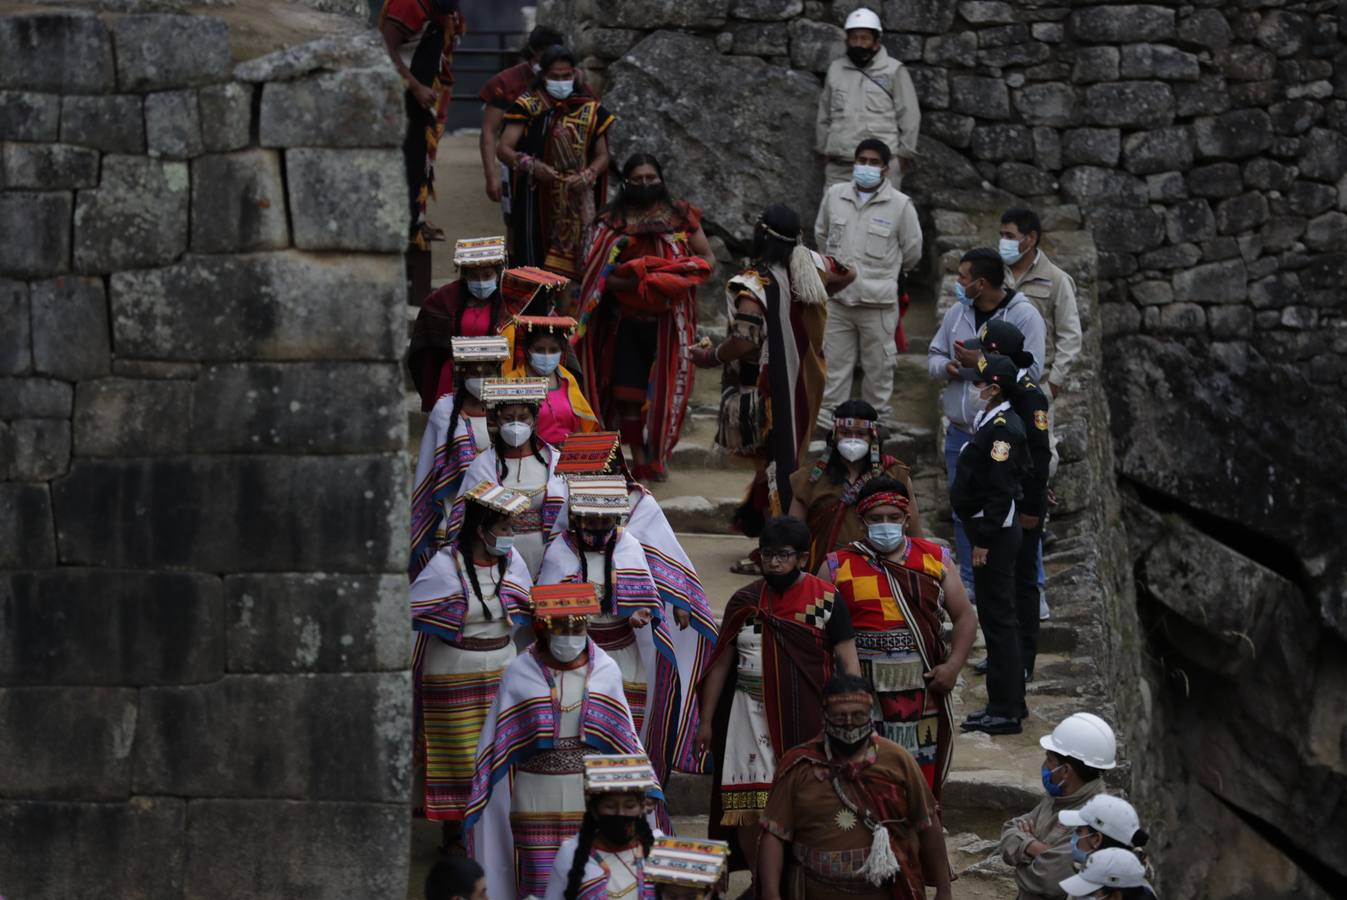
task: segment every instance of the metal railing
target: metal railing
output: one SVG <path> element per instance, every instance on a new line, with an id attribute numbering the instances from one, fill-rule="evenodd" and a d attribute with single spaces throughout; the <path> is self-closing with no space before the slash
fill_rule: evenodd
<path id="1" fill-rule="evenodd" d="M 451 101 L 458 103 L 469 103 L 480 104 L 477 94 L 478 89 L 493 75 L 521 61 L 519 51 L 527 37 L 525 33 L 514 30 L 471 30 L 454 50 L 453 65 L 456 87 Z M 460 89 L 469 85 L 473 86 L 471 91 Z M 483 38 L 488 45 L 482 48 Z"/>

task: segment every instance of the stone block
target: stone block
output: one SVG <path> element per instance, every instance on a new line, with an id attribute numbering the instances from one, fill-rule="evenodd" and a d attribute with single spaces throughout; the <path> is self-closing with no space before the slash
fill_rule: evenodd
<path id="1" fill-rule="evenodd" d="M 1258 192 L 1250 192 L 1220 202 L 1216 209 L 1216 220 L 1219 234 L 1234 234 L 1251 230 L 1260 226 L 1268 220 L 1268 204 L 1265 196 Z"/>
<path id="2" fill-rule="evenodd" d="M 948 108 L 950 96 L 946 69 L 926 66 L 909 66 L 908 71 L 913 80 L 914 88 L 917 93 L 919 103 L 924 115 L 927 111 L 944 110 Z"/>
<path id="3" fill-rule="evenodd" d="M 202 145 L 207 153 L 227 153 L 247 147 L 251 141 L 251 127 L 253 86 L 235 82 L 201 87 L 197 92 L 197 104 L 200 117 Z"/>
<path id="4" fill-rule="evenodd" d="M 1115 170 L 1089 166 L 1077 166 L 1064 171 L 1061 181 L 1063 193 L 1071 201 L 1079 204 L 1084 208 L 1106 203 L 1128 206 L 1144 206 L 1147 202 L 1146 184 L 1140 179 Z"/>
<path id="5" fill-rule="evenodd" d="M 1241 256 L 1239 242 L 1236 238 L 1228 236 L 1221 236 L 1202 242 L 1202 261 L 1210 262 L 1234 259 Z"/>
<path id="6" fill-rule="evenodd" d="M 1146 207 L 1127 207 L 1103 206 L 1089 210 L 1086 215 L 1086 223 L 1098 245 L 1108 247 L 1116 252 L 1142 252 L 1159 246 L 1165 240 L 1165 219 L 1163 213 Z"/>
<path id="7" fill-rule="evenodd" d="M 49 143 L 5 143 L 0 161 L 0 185 L 10 188 L 25 188 L 45 190 L 96 186 L 98 181 L 99 157 L 97 151 L 72 145 Z"/>
<path id="8" fill-rule="evenodd" d="M 39 568 L 55 566 L 56 556 L 51 497 L 47 484 L 0 483 L 0 568 Z"/>
<path id="9" fill-rule="evenodd" d="M 1077 92 L 1066 84 L 1048 83 L 1028 86 L 1017 92 L 1015 99 L 1015 107 L 1025 122 L 1032 125 L 1063 127 L 1079 122 L 1080 115 Z"/>
<path id="10" fill-rule="evenodd" d="M 255 148 L 236 153 L 201 157 L 191 162 L 191 248 L 196 253 L 225 253 L 286 248 L 290 242 L 280 157 L 278 151 Z M 365 198 L 364 190 L 356 192 L 355 197 Z"/>
<path id="11" fill-rule="evenodd" d="M 1148 195 L 1151 202 L 1170 203 L 1187 198 L 1187 188 L 1182 172 L 1166 172 L 1147 176 L 1146 180 Z"/>
<path id="12" fill-rule="evenodd" d="M 1138 259 L 1139 268 L 1146 270 L 1160 270 L 1185 269 L 1198 263 L 1202 257 L 1201 248 L 1194 243 L 1187 242 L 1180 244 L 1171 244 L 1141 255 Z"/>
<path id="13" fill-rule="evenodd" d="M 1281 310 L 1280 324 L 1284 327 L 1300 330 L 1307 330 L 1315 328 L 1318 324 L 1319 318 L 1318 310 L 1304 306 L 1287 306 Z"/>
<path id="14" fill-rule="evenodd" d="M 1309 221 L 1304 238 L 1305 245 L 1312 251 L 1329 253 L 1347 251 L 1347 214 L 1334 210 L 1323 214 Z"/>
<path id="15" fill-rule="evenodd" d="M 412 635 L 407 623 L 406 582 L 402 575 L 367 576 L 315 574 L 235 575 L 225 579 L 228 638 L 228 670 L 233 673 L 337 672 L 399 670 L 409 667 Z"/>
<path id="16" fill-rule="evenodd" d="M 190 382 L 178 380 L 137 379 L 114 377 L 80 382 L 76 392 L 73 424 L 75 453 L 80 457 L 99 456 L 130 456 L 143 457 L 186 452 L 190 440 L 192 387 Z"/>
<path id="17" fill-rule="evenodd" d="M 1001 160 L 1022 160 L 1027 161 L 1033 159 L 1033 146 L 1029 129 L 1020 125 L 984 125 L 974 131 L 972 137 L 973 156 L 978 159 Z"/>
<path id="18" fill-rule="evenodd" d="M 14 454 L 10 425 L 0 421 L 0 482 L 8 481 L 10 477 L 10 469 Z"/>
<path id="19" fill-rule="evenodd" d="M 1120 158 L 1121 139 L 1119 129 L 1082 128 L 1065 131 L 1061 139 L 1062 161 L 1066 166 L 1079 165 L 1090 165 L 1106 167 L 1114 167 Z"/>
<path id="20" fill-rule="evenodd" d="M 9 799 L 124 799 L 130 796 L 130 760 L 137 722 L 137 692 L 131 688 L 51 687 L 0 687 L 0 766 L 7 774 L 0 786 L 0 796 Z"/>
<path id="21" fill-rule="evenodd" d="M 950 30 L 958 4 L 953 0 L 883 0 L 881 16 L 883 25 L 887 31 L 908 32 L 927 34 L 941 34 Z"/>
<path id="22" fill-rule="evenodd" d="M 39 142 L 57 141 L 59 134 L 61 98 L 57 95 L 30 92 L 0 91 L 0 140 Z"/>
<path id="23" fill-rule="evenodd" d="M 790 22 L 788 28 L 790 39 L 790 59 L 792 67 L 820 74 L 826 72 L 831 62 L 845 52 L 845 32 L 836 26 L 799 17 Z"/>
<path id="24" fill-rule="evenodd" d="M 102 179 L 97 189 L 78 193 L 75 214 L 75 268 L 82 272 L 108 272 L 170 263 L 186 250 L 188 237 L 189 179 L 187 163 L 128 156 L 109 155 L 104 158 Z"/>
<path id="25" fill-rule="evenodd" d="M 406 895 L 411 822 L 405 803 L 383 804 L 290 802 L 275 800 L 193 800 L 186 830 L 187 856 L 185 888 L 179 895 L 201 900 L 236 900 L 241 897 L 289 898 L 350 896 L 390 898 Z"/>
<path id="26" fill-rule="evenodd" d="M 977 51 L 977 35 L 972 32 L 958 32 L 956 33 L 933 36 L 926 39 L 922 59 L 929 65 L 939 66 L 954 65 L 966 65 Z"/>
<path id="27" fill-rule="evenodd" d="M 1200 78 L 1198 82 L 1178 83 L 1173 86 L 1176 99 L 1177 112 L 1179 116 L 1210 115 L 1222 113 L 1230 109 L 1231 105 L 1230 95 L 1224 78 L 1217 76 Z"/>
<path id="28" fill-rule="evenodd" d="M 1125 126 L 1145 128 L 1161 127 L 1171 123 L 1175 113 L 1175 103 L 1172 89 L 1168 84 L 1157 81 L 1135 81 L 1131 82 L 1107 82 L 1092 85 L 1086 89 L 1085 100 L 1087 113 L 1095 124 L 1107 126 Z"/>
<path id="29" fill-rule="evenodd" d="M 208 685 L 142 688 L 132 785 L 137 793 L 168 794 L 190 797 L 276 797 L 316 800 L 362 800 L 405 804 L 410 789 L 411 737 L 411 694 L 410 672 L 292 676 L 230 675 Z"/>
<path id="30" fill-rule="evenodd" d="M 924 35 L 913 33 L 896 33 L 889 32 L 882 35 L 881 42 L 890 55 L 906 63 L 921 61 L 925 39 Z"/>
<path id="31" fill-rule="evenodd" d="M 0 17 L 0 88 L 59 93 L 105 93 L 112 87 L 114 80 L 112 44 L 106 27 L 100 18 L 86 12 L 31 12 Z"/>
<path id="32" fill-rule="evenodd" d="M 133 95 L 113 95 L 109 96 L 78 96 L 66 97 L 62 100 L 60 115 L 60 134 L 62 142 L 91 147 L 107 153 L 138 154 L 145 152 L 145 135 L 142 97 Z"/>
<path id="33" fill-rule="evenodd" d="M 1239 166 L 1234 163 L 1224 162 L 1194 168 L 1188 174 L 1188 186 L 1192 195 L 1216 198 L 1234 196 L 1242 192 L 1242 181 Z"/>
<path id="34" fill-rule="evenodd" d="M 69 898 L 94 895 L 116 896 L 144 900 L 180 900 L 183 896 L 183 872 L 185 861 L 186 802 L 176 798 L 137 798 L 127 802 L 80 803 L 66 802 L 0 802 L 0 870 L 5 873 L 7 894 L 14 898 L 33 897 Z"/>
<path id="35" fill-rule="evenodd" d="M 53 485 L 63 563 L 137 568 L 187 567 L 224 573 L 244 571 L 322 571 L 377 572 L 401 570 L 405 562 L 406 464 L 400 455 L 320 457 L 235 457 L 121 461 L 77 459 L 68 476 Z M 89 509 L 101 510 L 101 516 L 89 516 Z"/>
<path id="36" fill-rule="evenodd" d="M 1205 333 L 1206 323 L 1206 315 L 1203 307 L 1193 303 L 1177 302 L 1158 308 L 1149 308 L 1143 311 L 1150 330 L 1157 333 L 1192 336 L 1200 336 Z"/>
<path id="37" fill-rule="evenodd" d="M 230 71 L 229 29 L 225 20 L 203 16 L 143 14 L 123 16 L 111 23 L 116 55 L 118 88 L 125 91 L 148 91 L 178 88 L 226 80 Z"/>
<path id="38" fill-rule="evenodd" d="M 45 378 L 30 377 L 26 378 L 0 378 L 0 420 L 11 420 L 21 418 L 66 418 L 70 416 L 73 391 L 69 384 Z"/>
<path id="39" fill-rule="evenodd" d="M 1177 299 L 1193 302 L 1231 304 L 1244 302 L 1248 294 L 1245 266 L 1239 259 L 1204 264 L 1176 273 L 1173 279 L 1174 292 Z"/>
<path id="40" fill-rule="evenodd" d="M 220 579 L 195 573 L 151 573 L 63 567 L 48 571 L 0 574 L 0 619 L 8 624 L 0 636 L 0 683 L 40 685 L 125 685 L 178 684 L 214 681 L 225 673 L 225 623 Z"/>
<path id="41" fill-rule="evenodd" d="M 1074 10 L 1067 21 L 1071 32 L 1076 40 L 1091 43 L 1122 43 L 1128 41 L 1164 41 L 1176 36 L 1175 10 L 1156 5 L 1132 4 L 1110 4 Z"/>
<path id="42" fill-rule="evenodd" d="M 1207 326 L 1213 338 L 1220 340 L 1247 339 L 1252 336 L 1254 317 L 1253 310 L 1243 306 L 1212 306 L 1206 310 Z"/>
<path id="43" fill-rule="evenodd" d="M 1077 47 L 1071 75 L 1071 81 L 1078 84 L 1113 81 L 1119 79 L 1120 65 L 1120 50 L 1115 47 L 1103 46 L 1099 47 Z"/>
<path id="44" fill-rule="evenodd" d="M 1266 251 L 1273 252 L 1288 250 L 1298 241 L 1305 232 L 1308 224 L 1306 218 L 1299 216 L 1270 216 L 1258 234 Z"/>
<path id="45" fill-rule="evenodd" d="M 12 455 L 9 466 L 9 477 L 15 481 L 45 481 L 64 475 L 70 462 L 71 442 L 70 423 L 64 419 L 43 419 L 23 419 L 12 421 L 9 426 L 9 444 L 12 449 Z"/>
<path id="46" fill-rule="evenodd" d="M 402 153 L 396 150 L 334 149 L 297 148 L 286 151 L 286 180 L 295 246 L 307 250 L 331 250 L 400 252 L 406 245 L 406 178 Z"/>
<path id="47" fill-rule="evenodd" d="M 730 0 L 691 0 L 685 3 L 672 4 L 656 0 L 592 0 L 592 18 L 612 27 L 631 28 L 650 30 L 665 28 L 713 28 L 724 24 L 729 13 Z"/>
<path id="48" fill-rule="evenodd" d="M 790 19 L 800 14 L 804 8 L 803 0 L 731 0 L 729 7 L 729 15 L 735 18 L 759 21 L 782 21 Z"/>
<path id="49" fill-rule="evenodd" d="M 1270 11 L 1261 17 L 1254 35 L 1254 40 L 1261 46 L 1266 48 L 1279 56 L 1289 56 L 1299 52 L 1310 37 L 1311 18 L 1300 13 L 1277 9 Z"/>
<path id="50" fill-rule="evenodd" d="M 1322 128 L 1314 128 L 1308 134 L 1298 161 L 1301 176 L 1310 179 L 1336 183 L 1347 171 L 1347 136 L 1337 132 Z"/>
<path id="51" fill-rule="evenodd" d="M 1276 70 L 1276 58 L 1272 53 L 1250 45 L 1238 45 L 1214 52 L 1213 57 L 1218 68 L 1225 77 L 1232 81 L 1267 81 L 1274 77 Z"/>
<path id="52" fill-rule="evenodd" d="M 607 60 L 619 58 L 645 35 L 641 32 L 634 29 L 586 28 L 577 36 L 576 51 L 580 57 L 594 57 Z M 747 40 L 752 40 L 752 33 L 756 26 L 741 26 L 728 26 L 736 40 L 733 52 L 747 52 L 738 48 L 737 38 L 742 36 Z M 783 54 L 787 52 L 784 23 L 774 26 L 780 29 L 781 38 L 780 49 L 770 51 L 775 54 Z M 773 26 L 759 26 L 766 32 Z"/>
<path id="53" fill-rule="evenodd" d="M 1173 301 L 1173 293 L 1171 285 L 1168 281 L 1143 281 L 1137 284 L 1129 286 L 1129 293 L 1132 300 L 1142 306 L 1160 306 L 1168 304 Z"/>
<path id="54" fill-rule="evenodd" d="M 194 384 L 192 450 L 205 453 L 297 453 L 318 454 L 400 450 L 405 444 L 405 410 L 402 404 L 402 374 L 396 362 L 381 363 L 243 364 L 208 366 Z M 338 395 L 349 409 L 363 410 L 360 416 L 340 415 L 331 404 Z"/>
<path id="55" fill-rule="evenodd" d="M 1293 272 L 1279 272 L 1253 282 L 1248 286 L 1248 299 L 1255 309 L 1275 309 L 1286 305 L 1302 296 L 1302 289 L 1299 276 Z"/>
<path id="56" fill-rule="evenodd" d="M 1123 165 L 1131 173 L 1145 175 L 1176 170 L 1187 170 L 1193 166 L 1193 137 L 1186 127 L 1178 126 L 1130 133 L 1123 145 Z"/>
<path id="57" fill-rule="evenodd" d="M 1049 45 L 1032 40 L 1027 40 L 1021 43 L 1016 43 L 1001 47 L 978 50 L 977 61 L 980 65 L 995 68 L 1002 68 L 1016 66 L 1027 66 L 1043 63 L 1052 58 L 1053 50 Z"/>
<path id="58" fill-rule="evenodd" d="M 0 322 L 5 324 L 0 330 L 0 376 L 28 374 L 32 369 L 29 286 L 23 282 L 0 279 Z"/>
<path id="59" fill-rule="evenodd" d="M 263 85 L 259 129 L 260 144 L 267 147 L 323 146 L 336 147 L 399 147 L 404 139 L 405 119 L 402 81 L 389 69 L 346 70 L 321 74 L 289 82 L 274 82 Z"/>
<path id="60" fill-rule="evenodd" d="M 1002 120 L 1010 118 L 1009 91 L 1004 81 L 998 78 L 959 75 L 951 77 L 951 108 L 955 111 L 986 119 L 998 119 Z"/>
<path id="61" fill-rule="evenodd" d="M 951 147 L 964 148 L 969 146 L 975 120 L 970 116 L 944 112 L 923 113 L 922 122 L 922 133 Z"/>
<path id="62" fill-rule="evenodd" d="M 70 192 L 45 191 L 41 192 L 6 191 L 0 194 L 0 236 L 0 276 L 41 277 L 68 271 L 70 264 L 70 229 L 72 201 Z"/>
<path id="63" fill-rule="evenodd" d="M 1289 168 L 1265 157 L 1257 157 L 1243 164 L 1242 174 L 1244 185 L 1254 189 L 1279 192 L 1288 190 L 1294 182 L 1295 175 Z"/>
<path id="64" fill-rule="evenodd" d="M 1062 169 L 1062 156 L 1061 139 L 1057 130 L 1049 127 L 1041 126 L 1032 129 L 1035 159 L 1036 164 L 1046 170 L 1056 171 Z"/>
<path id="65" fill-rule="evenodd" d="M 732 52 L 737 54 L 771 56 L 786 55 L 789 51 L 789 33 L 786 23 L 749 23 L 730 26 L 733 37 Z"/>
<path id="66" fill-rule="evenodd" d="M 1168 45 L 1143 43 L 1125 45 L 1121 48 L 1120 73 L 1122 78 L 1153 78 L 1168 81 L 1196 81 L 1200 75 L 1200 66 L 1196 56 Z"/>
<path id="67" fill-rule="evenodd" d="M 1336 193 L 1332 186 L 1306 181 L 1295 181 L 1285 193 L 1285 203 L 1290 210 L 1300 215 L 1311 216 L 1319 214 L 1333 207 Z"/>
<path id="68" fill-rule="evenodd" d="M 273 360 L 395 359 L 401 354 L 405 342 L 404 289 L 401 257 L 365 255 L 321 256 L 288 251 L 237 256 L 199 256 L 163 269 L 116 273 L 111 280 L 114 342 L 119 357 L 195 361 L 250 359 Z"/>
<path id="69" fill-rule="evenodd" d="M 1198 153 L 1202 158 L 1239 159 L 1257 155 L 1271 146 L 1273 139 L 1271 120 L 1267 113 L 1260 109 L 1243 109 L 1229 112 L 1213 117 L 1201 117 L 1194 120 L 1193 126 Z"/>
<path id="70" fill-rule="evenodd" d="M 36 372 L 71 381 L 107 374 L 111 364 L 107 306 L 102 279 L 73 276 L 67 276 L 32 284 L 31 303 L 33 361 Z"/>
<path id="71" fill-rule="evenodd" d="M 997 0 L 965 0 L 958 5 L 958 13 L 966 22 L 976 25 L 1012 23 L 1016 21 L 1015 11 L 1011 4 Z"/>
<path id="72" fill-rule="evenodd" d="M 1031 24 L 1031 35 L 1035 40 L 1051 44 L 1061 43 L 1065 37 L 1065 29 L 1061 23 L 1044 22 Z"/>
<path id="73" fill-rule="evenodd" d="M 1055 193 L 1058 184 L 1051 172 L 1046 172 L 1035 166 L 1019 162 L 1003 162 L 998 167 L 996 177 L 996 185 L 1002 189 L 1018 196 L 1041 196 Z"/>
<path id="74" fill-rule="evenodd" d="M 1201 199 L 1193 199 L 1170 206 L 1166 213 L 1166 228 L 1169 241 L 1175 244 L 1208 239 L 1216 235 L 1216 224 L 1215 217 L 1207 200 Z"/>
<path id="75" fill-rule="evenodd" d="M 1208 50 L 1219 50 L 1228 47 L 1233 39 L 1233 34 L 1224 14 L 1218 9 L 1197 9 L 1180 18 L 1177 30 L 1177 39 L 1180 44 Z"/>
<path id="76" fill-rule="evenodd" d="M 174 159 L 186 159 L 200 155 L 204 148 L 201 119 L 196 91 L 188 89 L 147 94 L 144 101 L 148 152 L 150 156 Z"/>
<path id="77" fill-rule="evenodd" d="M 1268 110 L 1274 130 L 1277 134 L 1301 134 L 1317 123 L 1323 114 L 1323 108 L 1318 104 L 1310 100 L 1301 99 L 1299 100 L 1290 100 L 1272 105 Z"/>

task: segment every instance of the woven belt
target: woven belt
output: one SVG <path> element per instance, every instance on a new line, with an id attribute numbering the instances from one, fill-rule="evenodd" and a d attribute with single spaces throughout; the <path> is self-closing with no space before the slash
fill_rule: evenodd
<path id="1" fill-rule="evenodd" d="M 762 676 L 738 672 L 736 682 L 736 690 L 741 692 L 761 702 L 764 696 L 764 681 Z"/>
<path id="2" fill-rule="evenodd" d="M 891 631 L 876 632 L 872 631 L 856 631 L 854 638 L 857 650 L 880 653 L 912 653 L 917 651 L 915 640 L 910 628 L 905 627 Z"/>
<path id="3" fill-rule="evenodd" d="M 456 648 L 476 652 L 494 651 L 505 648 L 511 643 L 512 637 L 508 634 L 497 637 L 487 638 L 461 637 L 450 645 Z"/>
<path id="4" fill-rule="evenodd" d="M 802 847 L 798 844 L 793 844 L 793 854 L 801 869 L 809 880 L 828 887 L 834 893 L 868 894 L 875 892 L 876 887 L 863 877 L 851 876 L 864 866 L 870 854 L 869 847 L 837 851 L 825 851 Z"/>
<path id="5" fill-rule="evenodd" d="M 606 651 L 621 649 L 634 644 L 636 640 L 635 632 L 627 620 L 608 624 L 597 624 L 591 623 L 587 632 L 597 645 Z"/>
<path id="6" fill-rule="evenodd" d="M 530 773 L 555 775 L 564 774 L 583 774 L 584 766 L 583 761 L 587 752 L 579 738 L 565 738 L 556 740 L 553 748 L 542 750 L 518 764 L 519 770 Z"/>

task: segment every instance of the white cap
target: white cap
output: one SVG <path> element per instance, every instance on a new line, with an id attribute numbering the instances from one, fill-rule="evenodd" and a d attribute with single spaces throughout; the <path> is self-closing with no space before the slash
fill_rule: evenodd
<path id="1" fill-rule="evenodd" d="M 1077 810 L 1063 810 L 1058 816 L 1060 824 L 1073 828 L 1084 826 L 1129 846 L 1133 846 L 1133 839 L 1140 826 L 1138 815 L 1132 805 L 1121 798 L 1104 794 L 1093 797 Z"/>
<path id="2" fill-rule="evenodd" d="M 1111 769 L 1116 767 L 1116 739 L 1110 726 L 1101 718 L 1090 713 L 1075 713 L 1059 723 L 1050 735 L 1040 738 L 1040 746 L 1058 756 L 1076 758 L 1093 769 Z"/>
<path id="3" fill-rule="evenodd" d="M 1150 887 L 1145 878 L 1145 867 L 1135 854 L 1123 848 L 1108 848 L 1093 852 L 1089 855 L 1083 869 L 1077 874 L 1058 883 L 1059 887 L 1070 897 L 1087 897 L 1102 888 L 1119 888 Z"/>
<path id="4" fill-rule="evenodd" d="M 867 8 L 858 8 L 849 14 L 845 21 L 844 30 L 861 29 L 870 29 L 882 33 L 882 28 L 879 16 L 873 11 Z"/>

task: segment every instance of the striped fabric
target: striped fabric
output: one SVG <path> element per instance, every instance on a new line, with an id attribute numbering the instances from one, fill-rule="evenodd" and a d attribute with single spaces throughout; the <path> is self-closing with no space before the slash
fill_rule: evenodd
<path id="1" fill-rule="evenodd" d="M 409 580 L 414 580 L 439 547 L 448 542 L 446 512 L 453 506 L 465 473 L 477 454 L 471 426 L 461 414 L 457 422 L 450 422 L 454 401 L 453 394 L 446 394 L 437 401 L 430 414 L 418 457 L 411 507 L 411 549 L 408 568 Z"/>
<path id="2" fill-rule="evenodd" d="M 503 673 L 502 668 L 491 671 L 460 675 L 423 675 L 420 681 L 420 703 L 423 720 L 425 771 L 425 812 L 427 819 L 439 821 L 460 821 L 471 792 L 477 742 Z"/>
<path id="3" fill-rule="evenodd" d="M 510 824 L 514 838 L 514 859 L 518 897 L 541 897 L 546 894 L 548 881 L 557 852 L 563 842 L 579 831 L 583 818 L 583 812 L 569 813 L 552 812 L 544 814 L 510 813 Z"/>

